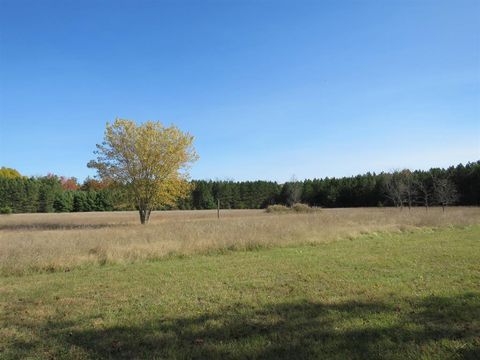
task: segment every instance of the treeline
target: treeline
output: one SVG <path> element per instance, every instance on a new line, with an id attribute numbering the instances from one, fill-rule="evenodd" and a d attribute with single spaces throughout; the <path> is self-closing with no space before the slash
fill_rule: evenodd
<path id="1" fill-rule="evenodd" d="M 317 207 L 356 207 L 448 205 L 452 204 L 463 205 L 480 205 L 480 161 L 445 168 L 433 168 L 427 171 L 413 171 L 405 170 L 379 174 L 371 173 L 350 177 L 317 179 L 300 181 L 293 181 L 281 184 L 275 182 L 257 181 L 253 182 L 195 181 L 195 189 L 190 198 L 179 204 L 181 209 L 212 209 L 216 207 L 216 199 L 220 199 L 221 208 L 239 209 L 246 208 L 263 208 L 273 204 L 292 205 L 296 203 L 302 203 Z"/>
<path id="2" fill-rule="evenodd" d="M 265 181 L 247 181 L 243 182 L 223 181 L 209 181 L 197 180 L 193 181 L 194 189 L 190 197 L 184 200 L 179 203 L 179 208 L 184 209 L 213 209 L 217 207 L 217 201 L 219 200 L 221 208 L 230 209 L 253 209 L 264 208 L 277 202 L 282 186 L 275 182 Z"/>
<path id="3" fill-rule="evenodd" d="M 60 177 L 50 174 L 43 177 L 2 176 L 2 171 L 0 171 L 0 211 L 4 213 L 31 213 L 38 212 L 42 213 L 55 212 L 77 212 L 100 211 L 127 210 L 133 210 L 125 199 L 125 193 L 120 189 L 114 189 L 103 186 L 97 180 L 87 179 L 82 186 L 76 184 L 76 179 Z"/>
<path id="4" fill-rule="evenodd" d="M 291 205 L 298 202 L 319 207 L 423 206 L 436 205 L 480 205 L 480 161 L 443 169 L 435 168 L 425 171 L 413 171 L 405 170 L 381 174 L 370 173 L 350 177 L 317 179 L 301 181 L 291 181 L 283 184 L 267 181 L 245 181 L 247 182 L 193 180 L 193 190 L 188 198 L 180 200 L 175 208 L 182 209 L 215 209 L 219 200 L 222 209 L 254 209 L 263 208 L 273 204 Z M 51 174 L 44 177 L 23 177 L 10 169 L 1 168 L 0 173 L 0 208 L 5 212 L 66 212 L 134 210 L 121 188 L 113 188 L 96 180 L 87 178 L 83 184 L 78 184 L 76 179 L 56 176 Z"/>

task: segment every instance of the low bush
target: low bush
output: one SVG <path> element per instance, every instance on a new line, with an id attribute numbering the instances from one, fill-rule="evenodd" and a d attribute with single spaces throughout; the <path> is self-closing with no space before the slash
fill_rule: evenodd
<path id="1" fill-rule="evenodd" d="M 13 212 L 11 208 L 7 206 L 5 206 L 0 208 L 0 214 L 12 214 L 12 212 Z"/>
<path id="2" fill-rule="evenodd" d="M 315 211 L 314 209 L 305 204 L 299 203 L 295 203 L 292 207 L 288 207 L 283 205 L 271 205 L 267 207 L 266 212 L 269 213 L 289 213 L 293 212 L 298 213 L 310 213 Z"/>
<path id="3" fill-rule="evenodd" d="M 283 205 L 271 205 L 266 208 L 266 212 L 269 213 L 279 213 L 290 212 L 291 210 L 291 209 Z"/>
<path id="4" fill-rule="evenodd" d="M 298 213 L 309 213 L 314 212 L 314 209 L 309 206 L 305 204 L 299 203 L 297 203 L 292 206 L 292 210 Z"/>

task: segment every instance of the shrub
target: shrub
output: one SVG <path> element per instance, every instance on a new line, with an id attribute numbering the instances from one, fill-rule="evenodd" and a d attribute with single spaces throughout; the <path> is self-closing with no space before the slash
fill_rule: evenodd
<path id="1" fill-rule="evenodd" d="M 309 213 L 314 212 L 314 209 L 309 206 L 305 204 L 299 203 L 297 203 L 292 206 L 292 210 L 298 213 Z"/>
<path id="2" fill-rule="evenodd" d="M 271 205 L 267 207 L 266 212 L 269 213 L 289 213 L 293 212 L 298 213 L 310 213 L 315 211 L 314 209 L 305 204 L 299 203 L 295 203 L 292 207 L 288 207 L 283 205 Z"/>
<path id="3" fill-rule="evenodd" d="M 291 211 L 291 209 L 283 205 L 271 205 L 266 208 L 266 212 L 269 213 L 282 213 Z"/>
<path id="4" fill-rule="evenodd" d="M 6 206 L 5 206 L 1 208 L 0 209 L 0 214 L 12 214 L 12 209 L 10 207 Z"/>

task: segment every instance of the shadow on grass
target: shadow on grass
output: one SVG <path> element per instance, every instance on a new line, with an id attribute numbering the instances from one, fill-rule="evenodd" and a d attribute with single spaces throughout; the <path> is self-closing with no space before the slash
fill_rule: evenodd
<path id="1" fill-rule="evenodd" d="M 75 330 L 75 324 L 59 321 L 37 325 L 45 336 L 42 344 L 19 342 L 13 346 L 27 354 L 37 347 L 72 348 L 80 349 L 91 358 L 139 359 L 148 358 L 205 358 L 229 359 L 233 358 L 300 359 L 318 358 L 359 359 L 416 358 L 423 355 L 432 358 L 480 358 L 480 294 L 468 293 L 457 297 L 428 297 L 419 301 L 408 299 L 401 304 L 406 308 L 379 303 L 350 302 L 335 304 L 304 302 L 278 304 L 252 309 L 239 304 L 224 308 L 218 313 L 194 317 L 160 318 L 138 325 L 113 327 L 102 329 Z"/>

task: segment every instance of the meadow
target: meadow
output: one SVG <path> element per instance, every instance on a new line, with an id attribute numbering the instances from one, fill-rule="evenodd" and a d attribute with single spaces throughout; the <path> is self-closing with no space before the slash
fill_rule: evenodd
<path id="1" fill-rule="evenodd" d="M 402 210 L 391 208 L 324 209 L 308 214 L 268 214 L 260 210 L 224 210 L 218 220 L 215 211 L 174 211 L 153 213 L 150 225 L 139 225 L 136 213 L 25 214 L 0 216 L 0 359 L 186 358 L 266 358 L 410 359 L 478 358 L 480 354 L 480 208 L 452 207 L 443 212 L 439 208 Z"/>
<path id="2" fill-rule="evenodd" d="M 217 219 L 216 211 L 175 211 L 153 212 L 149 225 L 143 226 L 138 223 L 138 212 L 65 213 L 61 214 L 24 214 L 0 216 L 0 275 L 29 273 L 40 271 L 68 271 L 76 267 L 95 264 L 120 263 L 160 259 L 169 256 L 187 255 L 235 250 L 245 250 L 267 247 L 323 243 L 345 238 L 352 238 L 364 233 L 401 231 L 421 227 L 435 227 L 449 225 L 467 225 L 480 223 L 480 209 L 472 207 L 453 207 L 444 212 L 439 208 L 432 208 L 428 211 L 418 208 L 400 210 L 393 208 L 322 209 L 310 214 L 268 214 L 261 210 L 222 210 L 221 218 Z"/>

